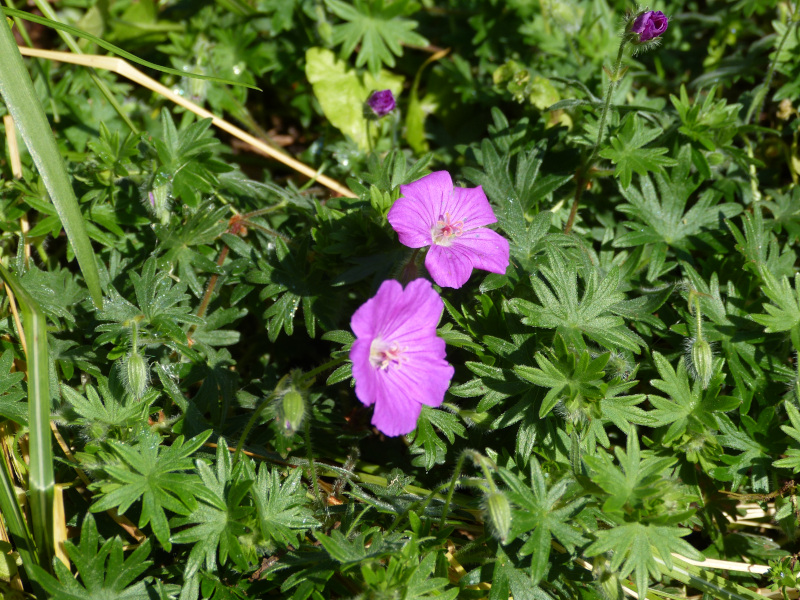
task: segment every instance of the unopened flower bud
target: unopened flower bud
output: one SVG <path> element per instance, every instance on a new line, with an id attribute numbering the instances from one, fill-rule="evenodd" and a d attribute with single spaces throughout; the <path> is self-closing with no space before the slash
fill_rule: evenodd
<path id="1" fill-rule="evenodd" d="M 169 222 L 169 211 L 168 211 L 172 185 L 169 179 L 166 175 L 159 173 L 154 178 L 151 189 L 148 191 L 147 200 L 147 206 L 163 225 Z"/>
<path id="2" fill-rule="evenodd" d="M 713 374 L 713 356 L 711 348 L 709 344 L 706 340 L 702 339 L 695 339 L 691 347 L 691 363 L 697 380 L 701 382 L 703 389 L 707 388 L 709 382 Z"/>
<path id="3" fill-rule="evenodd" d="M 393 94 L 391 90 L 388 89 L 384 90 L 373 92 L 367 101 L 367 106 L 378 119 L 385 116 L 392 112 L 396 107 L 396 102 Z"/>
<path id="4" fill-rule="evenodd" d="M 511 525 L 511 509 L 509 501 L 502 492 L 496 490 L 487 494 L 484 499 L 484 508 L 486 521 L 490 528 L 492 535 L 499 541 L 504 544 L 508 537 Z"/>
<path id="5" fill-rule="evenodd" d="M 668 29 L 668 18 L 660 11 L 648 11 L 640 12 L 635 18 L 629 28 L 629 32 L 638 35 L 638 43 L 644 43 L 660 36 Z"/>
<path id="6" fill-rule="evenodd" d="M 286 393 L 282 398 L 279 417 L 281 425 L 287 435 L 293 435 L 300 427 L 305 415 L 305 401 L 301 393 L 293 389 Z"/>
<path id="7" fill-rule="evenodd" d="M 138 400 L 142 398 L 148 388 L 149 382 L 149 369 L 145 360 L 135 349 L 128 354 L 124 360 L 125 385 L 128 392 L 134 399 Z"/>

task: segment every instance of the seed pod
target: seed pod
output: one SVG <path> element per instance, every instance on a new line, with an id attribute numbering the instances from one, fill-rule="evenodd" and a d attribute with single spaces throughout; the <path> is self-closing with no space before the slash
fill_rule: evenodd
<path id="1" fill-rule="evenodd" d="M 136 400 L 141 399 L 147 390 L 149 383 L 149 369 L 145 360 L 136 350 L 132 350 L 125 358 L 124 371 L 125 375 L 124 379 L 127 392 Z"/>
<path id="2" fill-rule="evenodd" d="M 706 389 L 713 374 L 713 356 L 711 348 L 708 342 L 704 339 L 697 339 L 692 343 L 691 350 L 691 362 L 697 380 L 701 382 L 703 389 Z"/>
<path id="3" fill-rule="evenodd" d="M 305 415 L 305 401 L 301 393 L 293 389 L 283 396 L 281 404 L 280 415 L 280 421 L 286 435 L 293 435 L 300 427 Z"/>
<path id="4" fill-rule="evenodd" d="M 484 509 L 486 522 L 489 526 L 493 536 L 504 545 L 510 532 L 511 520 L 511 509 L 509 501 L 503 493 L 497 490 L 486 494 L 484 501 Z"/>

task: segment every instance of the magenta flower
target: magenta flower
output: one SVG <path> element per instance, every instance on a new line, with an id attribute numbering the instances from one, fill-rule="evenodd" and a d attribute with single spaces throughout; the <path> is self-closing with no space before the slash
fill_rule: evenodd
<path id="1" fill-rule="evenodd" d="M 357 338 L 350 351 L 356 396 L 366 406 L 376 405 L 371 423 L 387 436 L 404 435 L 414 430 L 423 405 L 434 407 L 441 405 L 454 372 L 453 368 L 445 359 L 445 341 L 436 335 L 436 328 L 444 307 L 443 302 L 428 280 L 418 279 L 409 283 L 405 289 L 395 280 L 384 281 L 375 296 L 363 304 L 354 314 L 351 320 L 351 326 Z"/>
<path id="2" fill-rule="evenodd" d="M 636 18 L 631 26 L 630 31 L 639 35 L 639 42 L 645 42 L 661 35 L 668 29 L 668 20 L 662 11 L 645 11 Z"/>
<path id="3" fill-rule="evenodd" d="M 460 288 L 469 278 L 474 268 L 504 275 L 509 264 L 509 241 L 484 226 L 498 221 L 480 185 L 475 188 L 454 187 L 449 172 L 439 171 L 430 174 L 408 185 L 400 186 L 402 196 L 394 203 L 388 214 L 389 223 L 398 234 L 400 243 L 412 248 L 431 246 L 425 258 L 425 265 L 434 281 L 442 287 Z"/>
<path id="4" fill-rule="evenodd" d="M 369 107 L 376 117 L 380 118 L 392 112 L 396 106 L 396 102 L 392 92 L 388 89 L 384 90 L 373 92 L 367 101 L 367 106 Z"/>

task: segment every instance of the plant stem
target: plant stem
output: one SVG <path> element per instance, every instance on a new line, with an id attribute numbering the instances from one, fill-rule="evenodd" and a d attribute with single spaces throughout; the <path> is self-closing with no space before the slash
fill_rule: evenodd
<path id="1" fill-rule="evenodd" d="M 669 568 L 661 558 L 653 557 L 662 573 L 685 584 L 709 594 L 711 597 L 728 600 L 763 600 L 764 596 L 755 593 L 731 581 L 725 579 L 714 573 L 683 562 L 680 567 L 676 565 Z"/>
<path id="2" fill-rule="evenodd" d="M 489 467 L 488 460 L 485 456 L 479 455 L 479 459 L 480 465 L 487 483 L 490 492 L 493 493 L 497 492 L 497 488 L 495 483 L 493 479 L 493 476 Z"/>
<path id="3" fill-rule="evenodd" d="M 233 462 L 235 465 L 240 456 L 244 444 L 252 428 L 254 427 L 257 420 L 263 411 L 272 401 L 276 397 L 276 392 L 272 391 L 256 409 L 253 413 L 241 435 L 236 447 Z M 286 378 L 282 378 L 276 389 L 281 386 L 281 382 Z"/>
<path id="4" fill-rule="evenodd" d="M 348 357 L 347 354 L 333 359 L 314 369 L 302 375 L 296 380 L 296 384 L 299 385 L 315 377 L 319 374 L 329 369 L 333 368 L 346 361 Z"/>
<path id="5" fill-rule="evenodd" d="M 621 77 L 620 71 L 627 39 L 623 37 L 619 47 L 617 56 L 613 67 L 598 126 L 598 132 L 596 141 L 588 158 L 581 167 L 576 175 L 576 189 L 570 213 L 564 231 L 565 235 L 570 233 L 576 217 L 581 197 L 589 178 L 589 174 L 604 136 L 606 123 L 613 94 Z"/>
<path id="6" fill-rule="evenodd" d="M 140 132 L 122 108 L 116 98 L 106 84 L 97 74 L 93 69 L 89 69 L 89 75 L 99 90 L 135 136 Z M 60 21 L 49 2 L 42 0 L 34 0 L 36 5 L 45 17 L 54 21 Z M 68 33 L 64 31 L 58 31 L 59 35 L 72 52 L 79 54 L 84 54 L 73 37 Z"/>
<path id="7" fill-rule="evenodd" d="M 745 120 L 746 124 L 750 123 L 751 119 L 755 116 L 757 124 L 760 120 L 760 116 L 779 61 L 782 50 L 797 20 L 798 8 L 796 8 L 789 16 L 787 27 L 777 47 L 774 59 L 770 63 L 765 80 L 758 92 L 755 100 L 750 106 L 746 115 Z"/>
<path id="8" fill-rule="evenodd" d="M 468 454 L 470 454 L 474 451 L 466 450 L 460 454 L 460 455 L 451 479 L 449 487 L 442 510 L 442 515 L 440 519 L 440 528 L 445 527 L 448 513 L 455 489 L 456 483 L 458 480 L 462 471 L 464 462 Z"/>
<path id="9" fill-rule="evenodd" d="M 697 337 L 698 341 L 703 339 L 702 328 L 702 313 L 700 308 L 700 304 L 699 297 L 695 297 L 695 310 Z"/>
<path id="10" fill-rule="evenodd" d="M 314 460 L 312 442 L 311 444 L 310 427 L 310 422 L 307 422 L 304 428 L 306 450 L 310 473 L 309 475 L 312 481 L 314 493 L 315 502 L 318 502 L 324 505 L 320 491 L 317 476 L 317 472 Z"/>

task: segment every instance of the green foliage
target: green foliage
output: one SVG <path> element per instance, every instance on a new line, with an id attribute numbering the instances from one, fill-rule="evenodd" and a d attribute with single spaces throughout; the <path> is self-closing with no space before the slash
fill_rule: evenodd
<path id="1" fill-rule="evenodd" d="M 79 544 L 65 543 L 67 554 L 81 575 L 80 582 L 76 580 L 65 565 L 57 558 L 53 563 L 57 579 L 39 567 L 33 566 L 33 572 L 40 585 L 53 597 L 68 599 L 105 598 L 109 597 L 144 600 L 151 597 L 151 591 L 143 580 L 135 581 L 152 563 L 146 560 L 150 552 L 150 541 L 146 541 L 125 558 L 123 550 L 123 544 L 119 537 L 101 541 L 93 515 L 87 514 L 83 522 Z"/>
<path id="2" fill-rule="evenodd" d="M 800 470 L 800 297 L 797 265 L 800 225 L 797 19 L 785 1 L 703 3 L 666 0 L 656 7 L 672 18 L 658 48 L 620 46 L 620 23 L 630 2 L 590 0 L 427 2 L 408 0 L 221 0 L 209 3 L 78 0 L 50 5 L 35 1 L 49 15 L 92 34 L 74 45 L 15 22 L 20 44 L 95 55 L 115 46 L 172 69 L 149 72 L 159 83 L 353 191 L 335 195 L 318 180 L 258 154 L 229 132 L 116 73 L 43 59 L 17 63 L 17 75 L 34 85 L 4 96 L 0 116 L 13 116 L 36 99 L 45 113 L 34 136 L 18 121 L 19 154 L 0 144 L 0 265 L 12 292 L 0 301 L 0 435 L 4 461 L 0 498 L 8 538 L 0 571 L 21 574 L 25 594 L 46 598 L 275 598 L 619 600 L 632 588 L 642 597 L 758 598 L 753 589 L 796 587 L 797 474 Z M 445 307 L 437 329 L 454 372 L 441 406 L 422 406 L 414 432 L 392 439 L 372 426 L 360 371 L 351 361 L 353 315 L 387 279 L 428 278 L 426 248 L 403 247 L 386 216 L 407 185 L 443 169 L 459 187 L 482 186 L 497 220 L 486 225 L 509 241 L 510 264 L 503 274 L 475 270 L 461 289 L 435 288 Z M 53 130 L 52 158 L 65 165 L 64 194 L 54 193 L 37 157 L 38 138 Z M 370 93 L 391 89 L 398 107 L 383 119 L 364 111 Z M 718 574 L 685 561 L 705 558 L 772 567 Z M 66 530 L 69 566 L 54 558 L 53 532 Z M 61 220 L 73 194 L 69 217 L 85 229 L 84 248 Z M 219 78 L 262 88 L 221 86 Z M 86 267 L 87 247 L 98 273 Z M 7 118 L 0 137 L 12 138 Z"/>
<path id="3" fill-rule="evenodd" d="M 122 515 L 135 503 L 141 502 L 141 511 L 138 524 L 141 528 L 149 523 L 156 537 L 165 548 L 171 548 L 170 529 L 165 509 L 178 514 L 187 514 L 197 509 L 199 496 L 206 498 L 216 490 L 208 487 L 209 483 L 194 473 L 187 473 L 193 466 L 190 456 L 199 449 L 208 437 L 209 433 L 189 439 L 185 444 L 183 437 L 179 436 L 172 445 L 164 447 L 158 445 L 158 437 L 151 433 L 144 436 L 133 446 L 112 441 L 108 442 L 109 451 L 101 452 L 99 456 L 106 463 L 103 467 L 106 477 L 94 484 L 103 496 L 91 506 L 94 513 L 115 508 Z"/>
<path id="4" fill-rule="evenodd" d="M 633 172 L 645 177 L 652 172 L 661 172 L 663 168 L 677 164 L 673 158 L 663 156 L 668 152 L 668 148 L 642 148 L 647 144 L 660 136 L 661 132 L 656 129 L 649 129 L 641 123 L 638 116 L 634 114 L 627 118 L 618 135 L 610 139 L 611 147 L 600 151 L 599 155 L 610 160 L 616 165 L 615 174 L 623 188 L 628 188 L 631 184 Z"/>
<path id="5" fill-rule="evenodd" d="M 418 22 L 401 17 L 414 11 L 418 5 L 409 4 L 409 0 L 395 0 L 388 2 L 384 0 L 357 0 L 352 5 L 340 0 L 325 0 L 325 4 L 332 12 L 347 23 L 334 26 L 332 33 L 333 44 L 342 45 L 341 52 L 346 58 L 359 46 L 356 67 L 367 65 L 373 75 L 377 75 L 382 64 L 393 67 L 397 64 L 394 57 L 403 55 L 402 45 L 426 46 L 429 42 L 415 31 Z"/>
<path id="6" fill-rule="evenodd" d="M 620 271 L 616 266 L 602 276 L 597 268 L 591 268 L 587 273 L 580 270 L 577 261 L 567 262 L 563 257 L 555 253 L 550 253 L 550 266 L 541 266 L 541 277 L 533 277 L 530 282 L 541 304 L 536 304 L 520 298 L 511 299 L 509 309 L 523 317 L 522 323 L 537 328 L 554 329 L 565 338 L 568 344 L 581 348 L 586 346 L 586 338 L 598 343 L 611 350 L 622 349 L 638 352 L 644 344 L 640 337 L 625 326 L 624 319 L 615 315 L 615 309 L 625 301 L 625 296 L 620 290 Z M 578 278 L 584 280 L 583 293 L 579 297 Z"/>

